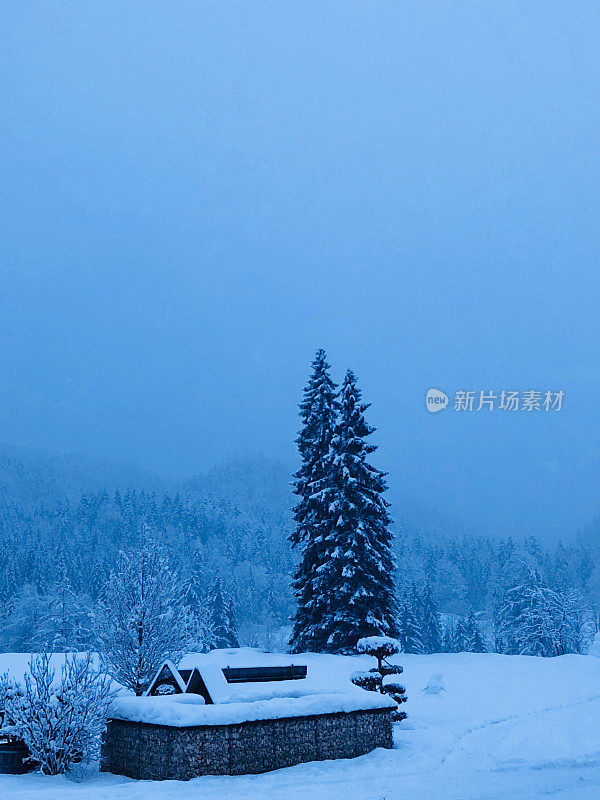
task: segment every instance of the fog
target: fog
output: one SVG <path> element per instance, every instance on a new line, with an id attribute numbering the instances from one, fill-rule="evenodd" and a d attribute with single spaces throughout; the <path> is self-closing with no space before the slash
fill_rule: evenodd
<path id="1" fill-rule="evenodd" d="M 261 453 L 293 466 L 298 403 L 316 347 L 325 347 L 337 381 L 350 366 L 357 374 L 377 430 L 375 463 L 388 470 L 395 516 L 456 531 L 553 537 L 569 534 L 600 513 L 599 227 L 600 8 L 592 2 L 451 2 L 303 3 L 2 3 L 1 25 L 0 441 L 129 462 L 167 477 L 183 477 L 241 454 Z M 455 391 L 565 391 L 561 411 L 426 412 L 425 392 L 435 386 L 454 398 Z"/>

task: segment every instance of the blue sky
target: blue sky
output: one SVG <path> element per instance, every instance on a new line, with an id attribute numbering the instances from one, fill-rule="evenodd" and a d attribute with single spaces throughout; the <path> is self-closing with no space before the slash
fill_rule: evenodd
<path id="1" fill-rule="evenodd" d="M 378 427 L 379 463 L 389 469 L 396 515 L 470 531 L 551 535 L 571 531 L 600 512 L 599 215 L 600 8 L 593 2 L 220 2 L 4 2 L 0 7 L 0 167 L 2 178 L 0 225 L 0 440 L 127 460 L 168 475 L 186 475 L 236 453 L 263 452 L 292 463 L 297 403 L 315 347 L 325 346 L 339 380 L 348 365 L 356 370 Z M 559 414 L 426 414 L 423 395 L 431 385 L 446 390 L 565 390 L 565 407 Z"/>

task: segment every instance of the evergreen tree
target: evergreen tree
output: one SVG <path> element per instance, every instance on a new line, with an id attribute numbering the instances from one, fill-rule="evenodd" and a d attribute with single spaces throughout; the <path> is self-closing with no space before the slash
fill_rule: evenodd
<path id="1" fill-rule="evenodd" d="M 46 598 L 37 591 L 36 587 L 30 584 L 26 584 L 12 597 L 10 602 L 2 606 L 0 621 L 0 652 L 32 652 L 38 648 L 37 634 L 47 618 L 48 610 Z"/>
<path id="2" fill-rule="evenodd" d="M 220 579 L 218 577 L 213 586 L 209 600 L 209 604 L 211 617 L 211 626 L 213 638 L 213 644 L 211 649 L 216 649 L 237 648 L 239 645 L 231 616 L 230 607 L 230 603 L 226 601 L 223 595 Z"/>
<path id="3" fill-rule="evenodd" d="M 449 620 L 446 624 L 443 634 L 442 639 L 442 653 L 452 653 L 453 642 L 454 638 L 454 627 L 453 622 Z"/>
<path id="4" fill-rule="evenodd" d="M 3 579 L 0 585 L 0 602 L 4 603 L 10 599 L 20 588 L 20 582 L 17 577 L 13 559 L 9 560 L 5 569 Z"/>
<path id="5" fill-rule="evenodd" d="M 315 484 L 315 496 L 328 515 L 321 529 L 326 560 L 319 570 L 316 579 L 325 612 L 317 627 L 323 651 L 339 653 L 350 653 L 355 651 L 357 641 L 365 637 L 396 635 L 394 583 L 395 564 L 391 552 L 390 518 L 387 509 L 389 505 L 382 496 L 387 488 L 383 473 L 369 463 L 368 458 L 377 448 L 366 440 L 376 429 L 366 422 L 364 414 L 370 405 L 362 402 L 355 375 L 348 369 L 341 390 L 339 419 L 325 463 L 325 477 Z"/>
<path id="6" fill-rule="evenodd" d="M 33 574 L 33 583 L 39 594 L 43 594 L 47 589 L 49 582 L 49 577 L 52 573 L 49 552 L 46 550 L 42 550 L 36 554 L 36 556 Z"/>
<path id="7" fill-rule="evenodd" d="M 51 586 L 45 598 L 46 602 L 46 613 L 35 635 L 34 641 L 38 649 L 47 650 L 55 652 L 77 651 L 89 645 L 91 637 L 91 617 L 89 603 L 84 597 L 76 594 L 73 590 L 65 569 L 63 561 L 57 582 Z"/>
<path id="8" fill-rule="evenodd" d="M 421 602 L 423 640 L 426 653 L 437 653 L 442 651 L 442 634 L 438 606 L 433 587 L 430 583 L 427 582 Z"/>
<path id="9" fill-rule="evenodd" d="M 197 571 L 193 569 L 182 585 L 181 602 L 187 610 L 190 622 L 189 648 L 197 652 L 207 652 L 216 647 L 214 633 L 212 627 L 211 613 L 202 588 L 200 578 Z"/>
<path id="10" fill-rule="evenodd" d="M 329 552 L 325 539 L 330 517 L 330 513 L 321 496 L 315 496 L 315 487 L 321 484 L 328 468 L 326 461 L 329 452 L 337 414 L 336 387 L 330 376 L 325 350 L 319 349 L 312 363 L 312 374 L 305 388 L 300 410 L 302 428 L 296 441 L 301 461 L 300 469 L 295 473 L 294 492 L 300 499 L 294 509 L 295 528 L 290 537 L 292 545 L 301 548 L 301 559 L 295 571 L 293 583 L 297 604 L 290 643 L 293 652 L 310 651 L 322 651 L 325 647 L 326 639 L 320 626 L 326 611 L 328 599 L 323 593 L 319 579 L 320 571 L 329 559 Z"/>
<path id="11" fill-rule="evenodd" d="M 573 584 L 569 572 L 569 558 L 566 550 L 563 544 L 559 541 L 554 557 L 552 566 L 549 572 L 552 579 L 552 588 L 561 591 L 565 591 Z"/>
<path id="12" fill-rule="evenodd" d="M 465 650 L 468 652 L 479 653 L 483 653 L 487 651 L 483 637 L 479 626 L 476 620 L 475 614 L 470 610 L 464 623 Z"/>
<path id="13" fill-rule="evenodd" d="M 186 606 L 190 612 L 197 615 L 202 611 L 204 605 L 203 600 L 204 594 L 199 575 L 196 569 L 192 569 L 187 577 L 183 582 L 182 587 L 182 601 Z"/>
<path id="14" fill-rule="evenodd" d="M 494 619 L 495 648 L 497 652 L 511 655 L 520 653 L 519 631 L 522 617 L 525 611 L 527 603 L 527 594 L 525 585 L 520 582 L 511 586 L 502 592 L 498 591 L 495 596 Z"/>
<path id="15" fill-rule="evenodd" d="M 237 637 L 236 628 L 237 630 L 236 620 L 235 605 L 234 601 L 231 597 L 227 603 L 227 608 L 226 610 L 229 627 L 229 629 L 233 632 L 236 643 L 237 641 Z M 234 646 L 239 647 L 239 643 Z"/>
<path id="16" fill-rule="evenodd" d="M 400 610 L 398 619 L 399 635 L 398 637 L 404 652 L 412 654 L 422 654 L 426 652 L 420 611 L 418 594 L 414 583 L 410 592 L 405 592 L 404 596 L 400 605 Z"/>
<path id="17" fill-rule="evenodd" d="M 459 653 L 467 651 L 467 640 L 464 620 L 462 618 L 458 618 L 454 623 L 451 630 L 450 644 L 450 648 L 449 652 L 455 653 Z"/>

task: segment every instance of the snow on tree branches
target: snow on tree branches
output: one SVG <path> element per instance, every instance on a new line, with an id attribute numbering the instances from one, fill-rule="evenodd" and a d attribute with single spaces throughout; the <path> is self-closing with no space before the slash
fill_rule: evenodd
<path id="1" fill-rule="evenodd" d="M 314 496 L 315 486 L 324 478 L 326 466 L 325 460 L 329 452 L 337 414 L 336 385 L 331 379 L 324 349 L 319 349 L 312 364 L 312 374 L 305 388 L 300 410 L 302 428 L 296 441 L 301 460 L 300 469 L 295 473 L 294 491 L 300 500 L 294 508 L 295 528 L 290 537 L 292 545 L 301 547 L 301 559 L 295 573 L 293 582 L 297 603 L 290 644 L 293 652 L 310 651 L 322 651 L 325 646 L 325 639 L 319 625 L 325 613 L 328 599 L 320 589 L 320 570 L 329 558 L 329 551 L 324 538 L 331 514 L 319 497 Z"/>
<path id="2" fill-rule="evenodd" d="M 210 618 L 212 637 L 212 644 L 211 649 L 218 648 L 235 648 L 239 647 L 235 627 L 233 612 L 233 606 L 231 601 L 226 601 L 223 595 L 220 579 L 217 578 L 213 586 L 211 594 L 209 598 Z"/>
<path id="3" fill-rule="evenodd" d="M 359 653 L 371 655 L 377 659 L 377 667 L 367 671 L 356 671 L 351 676 L 351 682 L 355 685 L 368 691 L 376 691 L 389 696 L 399 705 L 407 701 L 405 686 L 393 681 L 385 681 L 389 676 L 402 674 L 403 670 L 401 666 L 388 663 L 387 659 L 401 651 L 400 642 L 390 637 L 382 636 L 372 636 L 359 639 L 356 649 Z M 406 712 L 397 710 L 393 714 L 394 721 L 401 721 L 407 717 Z"/>
<path id="4" fill-rule="evenodd" d="M 305 392 L 301 410 L 304 427 L 298 440 L 302 464 L 296 476 L 295 491 L 302 499 L 295 509 L 297 526 L 292 538 L 294 545 L 302 541 L 302 559 L 296 574 L 295 587 L 298 604 L 291 644 L 294 650 L 310 649 L 321 652 L 353 652 L 358 639 L 371 635 L 395 634 L 394 563 L 391 552 L 390 520 L 383 494 L 387 488 L 383 473 L 368 462 L 368 458 L 377 448 L 365 440 L 376 430 L 366 422 L 364 414 L 369 404 L 363 404 L 354 374 L 348 370 L 337 400 L 324 352 L 319 350 L 313 363 L 313 373 Z"/>
<path id="5" fill-rule="evenodd" d="M 0 691 L 5 718 L 3 732 L 14 736 L 25 743 L 31 755 L 31 760 L 39 764 L 42 771 L 48 775 L 62 774 L 74 765 L 96 759 L 99 754 L 100 738 L 105 726 L 108 707 L 113 697 L 109 678 L 94 667 L 91 654 L 67 656 L 58 681 L 48 653 L 32 657 L 23 684 L 14 683 L 3 677 Z"/>
<path id="6" fill-rule="evenodd" d="M 96 631 L 102 662 L 108 672 L 120 683 L 141 695 L 149 684 L 160 665 L 168 658 L 176 661 L 190 640 L 190 616 L 185 606 L 180 601 L 182 589 L 179 580 L 169 567 L 166 557 L 157 543 L 148 541 L 144 538 L 139 548 L 119 555 L 117 566 L 107 582 L 96 619 Z"/>
<path id="7" fill-rule="evenodd" d="M 583 626 L 580 603 L 573 592 L 568 590 L 560 591 L 545 585 L 537 571 L 527 567 L 522 581 L 509 588 L 500 596 L 495 617 L 496 641 L 496 650 L 507 654 L 530 655 L 548 657 L 580 652 Z"/>
<path id="8" fill-rule="evenodd" d="M 389 503 L 382 497 L 387 488 L 383 473 L 369 463 L 368 458 L 377 448 L 366 440 L 376 429 L 367 423 L 364 414 L 370 405 L 363 403 L 354 373 L 348 369 L 340 392 L 339 417 L 325 463 L 324 478 L 315 484 L 315 495 L 328 511 L 328 523 L 324 534 L 329 557 L 321 569 L 319 578 L 320 590 L 330 600 L 320 625 L 327 652 L 353 652 L 358 638 L 396 633 L 394 585 L 395 564 L 391 552 L 390 517 L 387 510 Z"/>

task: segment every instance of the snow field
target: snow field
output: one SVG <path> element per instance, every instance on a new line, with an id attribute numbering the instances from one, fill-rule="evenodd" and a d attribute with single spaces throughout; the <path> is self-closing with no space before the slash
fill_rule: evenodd
<path id="1" fill-rule="evenodd" d="M 305 800 L 309 795 L 318 800 L 528 800 L 551 797 L 567 800 L 596 800 L 600 795 L 600 658 L 571 655 L 553 659 L 485 654 L 445 654 L 421 656 L 401 654 L 390 659 L 406 669 L 400 679 L 407 686 L 409 719 L 396 725 L 394 751 L 381 750 L 350 761 L 316 762 L 256 776 L 228 777 L 204 777 L 188 782 L 139 782 L 91 771 L 81 783 L 64 777 L 48 778 L 38 775 L 0 776 L 0 791 L 6 800 L 210 800 Z M 374 661 L 367 657 L 324 656 L 308 654 L 301 656 L 318 685 L 333 683 L 340 687 L 354 670 L 372 667 Z M 0 655 L 0 671 L 4 671 L 12 656 Z"/>

